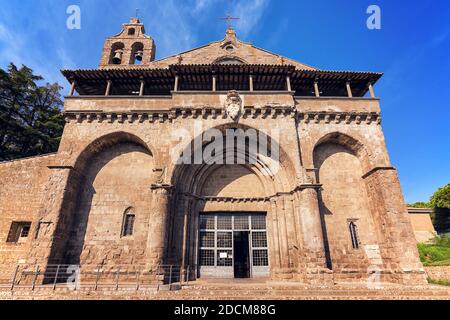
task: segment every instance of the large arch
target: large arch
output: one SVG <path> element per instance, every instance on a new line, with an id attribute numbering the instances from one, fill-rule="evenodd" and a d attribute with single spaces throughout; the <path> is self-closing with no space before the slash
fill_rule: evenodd
<path id="1" fill-rule="evenodd" d="M 295 166 L 290 163 L 289 158 L 277 141 L 257 130 L 259 138 L 268 140 L 269 149 L 278 148 L 279 152 L 279 167 L 275 166 L 272 162 L 274 159 L 250 152 L 247 147 L 243 150 L 238 150 L 232 146 L 226 145 L 210 159 L 210 163 L 216 163 L 212 160 L 223 159 L 228 152 L 233 153 L 235 160 L 246 160 L 245 163 L 231 165 L 227 164 L 194 164 L 178 163 L 171 169 L 171 184 L 175 191 L 172 195 L 171 204 L 172 211 L 167 221 L 167 231 L 171 225 L 172 230 L 183 230 L 183 233 L 174 231 L 169 235 L 170 241 L 170 246 L 166 254 L 169 263 L 188 265 L 197 265 L 197 247 L 199 216 L 201 212 L 263 212 L 267 213 L 267 220 L 270 266 L 276 265 L 275 251 L 279 254 L 279 250 L 273 250 L 274 245 L 278 247 L 278 237 L 274 236 L 273 229 L 279 227 L 272 224 L 275 201 L 279 194 L 289 194 L 295 189 L 297 176 L 294 171 Z M 225 134 L 226 129 L 242 130 L 254 128 L 233 123 L 214 128 Z M 184 147 L 182 154 L 186 152 L 193 155 L 195 150 L 193 141 L 201 137 L 196 137 Z M 200 149 L 204 150 L 210 143 L 201 143 Z M 248 138 L 248 143 L 256 143 L 258 142 Z M 293 221 L 290 226 L 294 225 L 298 221 Z M 283 222 L 286 217 L 279 217 Z"/>
<path id="2" fill-rule="evenodd" d="M 153 154 L 148 146 L 142 139 L 135 135 L 124 131 L 118 131 L 101 136 L 90 143 L 78 154 L 68 179 L 62 207 L 56 228 L 55 235 L 60 241 L 54 241 L 50 255 L 49 264 L 55 263 L 95 265 L 102 264 L 106 256 L 112 264 L 124 262 L 120 246 L 125 244 L 132 247 L 135 245 L 127 239 L 121 239 L 121 220 L 126 209 L 130 207 L 135 208 L 137 222 L 136 226 L 142 225 L 137 231 L 136 246 L 145 247 L 146 238 L 145 221 L 149 219 L 145 214 L 145 202 L 151 198 L 151 194 L 144 195 L 152 181 Z M 142 190 L 135 190 L 142 183 L 147 187 Z M 136 198 L 133 194 L 142 195 Z M 93 245 L 89 247 L 89 240 Z"/>
<path id="3" fill-rule="evenodd" d="M 259 134 L 258 138 L 266 139 L 269 151 L 276 147 L 278 151 L 278 159 L 274 159 L 279 163 L 274 163 L 270 157 L 266 157 L 258 153 L 250 153 L 246 148 L 245 152 L 241 151 L 235 154 L 236 159 L 244 159 L 248 162 L 252 162 L 250 166 L 247 162 L 246 166 L 256 174 L 263 180 L 267 180 L 267 186 L 271 185 L 274 187 L 267 191 L 269 195 L 276 190 L 279 192 L 290 192 L 296 185 L 296 180 L 295 167 L 292 163 L 290 158 L 277 141 L 263 132 L 251 127 L 240 124 L 232 123 L 211 128 L 207 130 L 220 130 L 225 137 L 226 130 L 254 130 Z M 217 165 L 209 165 L 205 163 L 199 164 L 178 164 L 173 165 L 171 169 L 171 176 L 170 183 L 184 192 L 188 192 L 195 193 L 201 184 L 198 178 L 200 173 L 208 172 L 213 168 L 217 167 Z M 205 142 L 201 139 L 204 132 L 200 135 L 195 137 L 184 146 L 180 155 L 187 152 L 193 156 L 196 151 L 194 148 L 194 141 L 198 140 L 202 141 L 199 147 L 203 150 L 212 142 L 208 141 Z M 215 157 L 207 159 L 211 162 L 221 158 L 228 152 L 233 150 L 225 146 Z M 248 138 L 247 143 L 257 143 L 259 142 Z"/>
<path id="4" fill-rule="evenodd" d="M 380 256 L 379 247 L 380 241 L 375 218 L 372 212 L 370 198 L 363 176 L 371 167 L 370 160 L 370 152 L 362 142 L 346 134 L 334 132 L 320 138 L 314 148 L 313 155 L 317 181 L 323 186 L 319 194 L 320 208 L 323 226 L 325 247 L 328 266 L 339 273 L 353 272 L 357 269 L 364 274 L 369 266 L 374 262 L 370 259 L 376 256 L 377 247 Z M 358 231 L 358 242 L 355 244 L 355 224 Z"/>
<path id="5" fill-rule="evenodd" d="M 314 152 L 318 146 L 328 143 L 331 144 L 341 145 L 350 151 L 354 155 L 358 158 L 360 162 L 363 167 L 364 173 L 369 171 L 373 168 L 372 159 L 371 161 L 373 152 L 360 139 L 347 134 L 340 132 L 336 131 L 327 134 L 318 139 L 314 146 L 313 151 Z"/>

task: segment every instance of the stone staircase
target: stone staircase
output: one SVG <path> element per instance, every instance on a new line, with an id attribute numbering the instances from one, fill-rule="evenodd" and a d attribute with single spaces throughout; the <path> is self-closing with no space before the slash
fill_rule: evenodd
<path id="1" fill-rule="evenodd" d="M 369 289 L 363 286 L 347 285 L 341 285 L 329 287 L 313 287 L 300 284 L 273 283 L 257 284 L 236 283 L 228 284 L 218 284 L 193 283 L 182 288 L 182 290 L 173 292 L 161 292 L 157 295 L 159 299 L 214 300 L 420 300 L 450 300 L 450 287 L 436 286 L 431 285 L 410 287 L 386 284 L 380 289 Z"/>
<path id="2" fill-rule="evenodd" d="M 248 282 L 232 281 L 227 283 L 200 281 L 195 281 L 181 287 L 174 285 L 171 290 L 166 286 L 160 287 L 158 291 L 155 287 L 143 287 L 138 290 L 132 288 L 115 290 L 111 288 L 100 288 L 96 290 L 85 288 L 75 291 L 71 291 L 65 288 L 54 289 L 45 287 L 37 288 L 33 291 L 28 288 L 23 288 L 12 291 L 6 288 L 0 288 L 0 299 L 52 299 L 75 300 L 91 299 L 118 300 L 124 299 L 131 300 L 243 300 L 450 300 L 450 287 L 428 285 L 422 286 L 404 286 L 385 284 L 382 289 L 370 289 L 360 285 L 344 284 L 328 287 L 308 286 L 300 283 L 254 282 Z"/>

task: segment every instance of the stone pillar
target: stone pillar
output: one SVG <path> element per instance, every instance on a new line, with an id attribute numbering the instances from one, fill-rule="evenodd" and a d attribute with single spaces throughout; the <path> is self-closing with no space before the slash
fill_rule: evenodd
<path id="1" fill-rule="evenodd" d="M 276 212 L 275 201 L 270 199 L 270 209 L 268 213 L 267 220 L 267 229 L 268 233 L 267 235 L 270 246 L 269 247 L 269 257 L 271 269 L 271 274 L 278 274 L 280 270 L 281 266 L 280 257 L 280 250 L 278 228 L 278 222 Z"/>
<path id="2" fill-rule="evenodd" d="M 141 80 L 140 83 L 140 85 L 139 96 L 143 96 L 144 95 L 145 85 L 145 80 Z"/>
<path id="3" fill-rule="evenodd" d="M 291 92 L 292 90 L 291 81 L 289 76 L 287 76 L 286 79 L 287 91 Z"/>
<path id="4" fill-rule="evenodd" d="M 273 216 L 276 217 L 276 221 L 274 221 L 274 227 L 277 231 L 278 238 L 278 242 L 280 269 L 274 272 L 280 277 L 283 278 L 288 278 L 292 277 L 292 274 L 289 263 L 290 262 L 289 253 L 288 235 L 286 223 L 285 210 L 282 199 L 275 200 L 271 200 L 271 204 L 272 212 Z"/>
<path id="5" fill-rule="evenodd" d="M 27 261 L 27 265 L 39 265 L 41 270 L 45 270 L 48 264 L 59 264 L 64 262 L 64 248 L 68 236 L 66 228 L 71 226 L 65 225 L 61 225 L 63 220 L 63 211 L 70 213 L 72 207 L 75 203 L 68 203 L 64 206 L 63 202 L 66 195 L 68 179 L 71 173 L 72 167 L 56 166 L 48 166 L 52 172 L 47 182 L 43 193 L 42 204 L 38 214 L 38 221 L 36 221 L 36 227 L 33 241 Z"/>
<path id="6" fill-rule="evenodd" d="M 298 268 L 299 244 L 297 238 L 297 232 L 295 214 L 294 210 L 295 206 L 294 205 L 292 196 L 289 195 L 284 197 L 285 205 L 285 209 L 286 221 L 288 237 L 289 264 L 289 268 L 293 268 L 293 272 Z"/>
<path id="7" fill-rule="evenodd" d="M 172 187 L 169 185 L 162 185 L 158 184 L 156 185 L 152 185 L 152 202 L 151 213 L 149 221 L 147 249 L 147 263 L 150 268 L 154 268 L 165 263 L 165 250 L 167 243 L 167 227 L 168 229 L 167 221 L 169 212 L 169 208 L 171 192 Z"/>
<path id="8" fill-rule="evenodd" d="M 105 92 L 105 96 L 109 96 L 111 91 L 112 82 L 111 80 L 107 80 L 107 86 Z"/>
<path id="9" fill-rule="evenodd" d="M 375 94 L 373 86 L 370 82 L 368 85 L 368 86 L 370 94 L 371 99 L 372 98 L 375 98 L 376 97 Z"/>
<path id="10" fill-rule="evenodd" d="M 347 94 L 350 99 L 351 97 L 352 99 L 353 95 L 350 82 L 347 82 L 346 85 Z"/>
<path id="11" fill-rule="evenodd" d="M 303 247 L 304 253 L 303 258 L 305 260 L 303 265 L 306 267 L 306 273 L 318 273 L 327 271 L 326 267 L 325 250 L 321 215 L 319 206 L 318 195 L 318 189 L 321 185 L 303 185 L 301 193 L 300 212 L 299 211 L 303 238 Z"/>
<path id="12" fill-rule="evenodd" d="M 172 91 L 176 92 L 178 91 L 179 83 L 179 77 L 177 74 L 175 77 L 174 88 L 174 90 Z"/>
<path id="13" fill-rule="evenodd" d="M 186 268 L 188 264 L 189 244 L 188 245 L 189 237 L 189 233 L 190 225 L 189 221 L 190 215 L 190 209 L 191 205 L 190 200 L 187 199 L 182 202 L 184 202 L 183 211 L 183 230 L 182 251 L 182 268 Z"/>
<path id="14" fill-rule="evenodd" d="M 315 95 L 316 97 L 320 97 L 320 92 L 318 84 L 318 81 L 314 81 L 314 89 Z"/>
<path id="15" fill-rule="evenodd" d="M 426 283 L 426 277 L 418 255 L 417 246 L 411 223 L 408 214 L 396 169 L 391 167 L 384 168 L 375 168 L 363 176 L 368 188 L 373 213 L 376 225 L 382 226 L 382 232 L 385 244 L 381 249 L 382 258 L 385 266 L 389 267 L 396 277 L 400 276 L 400 279 L 387 279 L 390 281 L 398 281 L 405 284 L 422 284 Z"/>
<path id="16" fill-rule="evenodd" d="M 76 80 L 73 80 L 71 83 L 70 91 L 69 92 L 69 96 L 73 96 L 75 92 L 76 84 Z"/>
<path id="17" fill-rule="evenodd" d="M 217 86 L 217 78 L 215 74 L 212 77 L 212 91 L 215 92 L 216 92 Z"/>

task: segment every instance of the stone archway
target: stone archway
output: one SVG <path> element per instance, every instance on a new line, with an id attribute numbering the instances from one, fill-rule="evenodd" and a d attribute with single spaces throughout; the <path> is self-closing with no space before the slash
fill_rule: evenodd
<path id="1" fill-rule="evenodd" d="M 108 265 L 112 267 L 116 265 L 130 265 L 143 264 L 146 256 L 135 254 L 146 247 L 148 222 L 147 209 L 150 205 L 151 197 L 149 186 L 155 178 L 152 176 L 153 156 L 147 145 L 138 137 L 132 134 L 124 132 L 115 132 L 96 139 L 85 148 L 78 156 L 69 176 L 65 194 L 55 233 L 59 240 L 54 242 L 50 253 L 49 264 L 60 263 L 88 266 Z M 137 222 L 132 238 L 123 237 L 121 227 L 125 211 L 132 206 Z M 123 246 L 129 248 L 124 251 Z"/>
<path id="2" fill-rule="evenodd" d="M 323 224 L 328 267 L 345 278 L 345 273 L 354 272 L 365 274 L 369 266 L 381 261 L 380 241 L 376 224 L 370 206 L 370 198 L 363 177 L 364 173 L 370 166 L 369 152 L 361 142 L 347 135 L 336 132 L 326 136 L 319 140 L 314 149 L 314 165 L 317 170 L 317 180 L 322 186 L 320 193 L 320 208 Z"/>
<path id="3" fill-rule="evenodd" d="M 221 163 L 205 164 L 180 164 L 174 167 L 172 176 L 171 209 L 167 230 L 169 230 L 168 239 L 169 246 L 166 252 L 166 262 L 188 266 L 196 266 L 199 262 L 199 221 L 201 213 L 222 213 L 232 215 L 245 213 L 251 216 L 251 214 L 262 213 L 267 216 L 267 239 L 269 251 L 269 262 L 272 275 L 281 268 L 280 260 L 291 260 L 285 263 L 286 267 L 297 263 L 297 254 L 289 251 L 299 247 L 298 239 L 299 223 L 293 212 L 294 208 L 291 202 L 290 186 L 295 185 L 295 174 L 289 174 L 286 168 L 294 168 L 289 165 L 282 149 L 280 147 L 280 166 L 279 171 L 273 173 L 273 165 L 270 160 L 257 154 L 252 154 L 248 148 L 244 150 L 233 149 L 226 145 L 213 156 L 220 160 L 228 151 L 232 151 L 235 159 L 246 159 L 247 162 L 233 165 Z M 270 147 L 279 147 L 277 142 L 268 137 Z M 192 152 L 193 144 L 187 147 Z M 201 148 L 206 148 L 208 144 L 202 144 Z M 244 129 L 236 125 L 235 128 Z"/>

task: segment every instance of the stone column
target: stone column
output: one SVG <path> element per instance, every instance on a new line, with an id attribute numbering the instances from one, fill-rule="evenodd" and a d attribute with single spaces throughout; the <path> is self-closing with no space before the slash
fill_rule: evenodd
<path id="1" fill-rule="evenodd" d="M 288 195 L 290 196 L 285 196 L 285 212 L 287 224 L 288 241 L 289 259 L 289 268 L 293 268 L 293 272 L 298 266 L 298 262 L 299 244 L 297 240 L 297 233 L 298 231 L 296 227 L 296 223 L 293 200 L 292 196 Z"/>
<path id="2" fill-rule="evenodd" d="M 170 199 L 172 187 L 169 185 L 156 184 L 152 186 L 152 202 L 151 213 L 149 221 L 147 249 L 147 263 L 150 268 L 154 268 L 165 263 L 165 250 L 167 243 L 167 228 L 169 227 L 167 222 L 169 211 Z"/>
<path id="3" fill-rule="evenodd" d="M 322 221 L 319 207 L 318 194 L 318 189 L 321 185 L 303 185 L 301 193 L 300 217 L 303 239 L 303 249 L 305 253 L 304 259 L 306 259 L 306 272 L 309 273 L 326 269 L 325 253 L 325 249 L 323 235 Z"/>
<path id="4" fill-rule="evenodd" d="M 279 277 L 284 278 L 288 278 L 292 277 L 291 269 L 289 267 L 289 253 L 288 234 L 287 230 L 284 204 L 282 199 L 273 200 L 272 198 L 271 203 L 272 213 L 276 218 L 276 223 L 274 227 L 277 229 L 279 252 L 280 269 L 277 272 Z"/>
<path id="5" fill-rule="evenodd" d="M 269 254 L 270 263 L 271 269 L 271 274 L 277 274 L 280 272 L 281 264 L 280 258 L 281 259 L 279 239 L 278 226 L 278 221 L 276 211 L 276 205 L 273 199 L 270 202 L 270 209 L 268 213 L 267 222 L 268 240 L 270 241 Z"/>
<path id="6" fill-rule="evenodd" d="M 189 263 L 189 241 L 190 221 L 191 202 L 188 198 L 183 200 L 184 205 L 182 209 L 183 211 L 183 235 L 181 252 L 182 256 L 181 262 L 183 279 L 186 280 L 186 276 L 187 270 Z"/>

